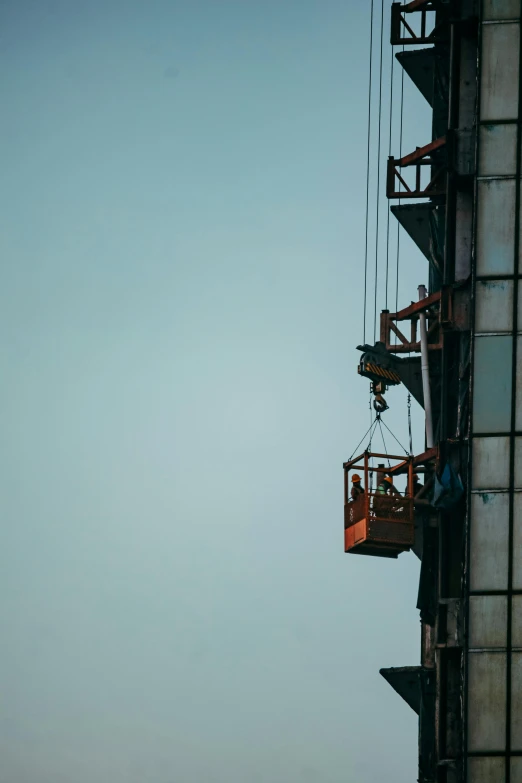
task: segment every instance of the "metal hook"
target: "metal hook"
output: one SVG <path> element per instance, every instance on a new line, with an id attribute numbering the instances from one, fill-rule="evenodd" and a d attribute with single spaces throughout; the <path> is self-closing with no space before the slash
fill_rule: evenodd
<path id="1" fill-rule="evenodd" d="M 389 407 L 384 399 L 382 394 L 375 394 L 375 398 L 373 402 L 373 406 L 379 416 L 382 412 L 386 411 Z"/>

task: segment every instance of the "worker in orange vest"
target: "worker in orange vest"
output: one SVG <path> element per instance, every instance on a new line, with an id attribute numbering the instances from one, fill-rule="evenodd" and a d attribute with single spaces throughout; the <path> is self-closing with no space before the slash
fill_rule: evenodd
<path id="1" fill-rule="evenodd" d="M 352 478 L 352 482 L 351 495 L 352 501 L 356 501 L 358 497 L 364 495 L 364 489 L 361 484 L 361 478 L 358 474 L 354 474 Z"/>

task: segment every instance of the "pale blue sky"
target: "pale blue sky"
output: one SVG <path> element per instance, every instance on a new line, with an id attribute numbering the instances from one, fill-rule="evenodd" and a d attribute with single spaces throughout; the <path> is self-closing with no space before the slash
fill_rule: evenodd
<path id="1" fill-rule="evenodd" d="M 368 385 L 356 375 L 362 320 L 368 35 L 368 6 L 358 0 L 89 0 L 4 0 L 0 3 L 2 214 L 0 307 L 2 539 L 0 549 L 0 617 L 3 633 L 0 674 L 0 783 L 375 783 L 416 779 L 417 718 L 377 673 L 381 666 L 416 664 L 419 660 L 418 563 L 412 553 L 392 562 L 343 554 L 342 466 L 368 425 Z M 427 277 L 427 264 L 404 237 L 399 305 L 407 305 Z M 405 82 L 405 148 L 427 140 L 429 113 Z M 395 390 L 386 422 L 406 441 L 405 392 Z M 415 443 L 422 446 L 422 420 L 415 410 Z M 391 55 L 385 34 L 385 67 Z"/>

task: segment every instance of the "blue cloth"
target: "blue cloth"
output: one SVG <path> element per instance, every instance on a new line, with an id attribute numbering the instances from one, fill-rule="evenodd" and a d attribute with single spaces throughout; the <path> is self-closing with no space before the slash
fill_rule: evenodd
<path id="1" fill-rule="evenodd" d="M 433 496 L 431 503 L 435 508 L 442 509 L 449 509 L 459 501 L 463 494 L 464 488 L 460 477 L 450 464 L 446 463 L 440 479 L 436 475 L 435 478 Z"/>

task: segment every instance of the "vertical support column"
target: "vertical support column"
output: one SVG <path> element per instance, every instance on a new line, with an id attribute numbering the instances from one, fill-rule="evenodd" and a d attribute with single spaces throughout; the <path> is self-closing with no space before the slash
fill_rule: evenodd
<path id="1" fill-rule="evenodd" d="M 426 449 L 430 449 L 434 446 L 433 431 L 433 422 L 429 373 L 428 342 L 426 320 L 426 313 L 421 311 L 419 314 L 419 324 L 421 351 L 421 367 L 423 391 L 425 415 L 426 445 Z M 426 289 L 424 285 L 418 286 L 419 301 L 426 299 Z"/>
<path id="2" fill-rule="evenodd" d="M 480 29 L 479 74 L 478 160 L 475 211 L 475 255 L 473 261 L 473 296 L 474 300 L 471 467 L 467 593 L 468 630 L 466 651 L 467 671 L 466 757 L 467 783 L 522 783 L 522 545 L 522 436 L 522 374 L 517 370 L 520 233 L 520 0 L 482 0 Z"/>

